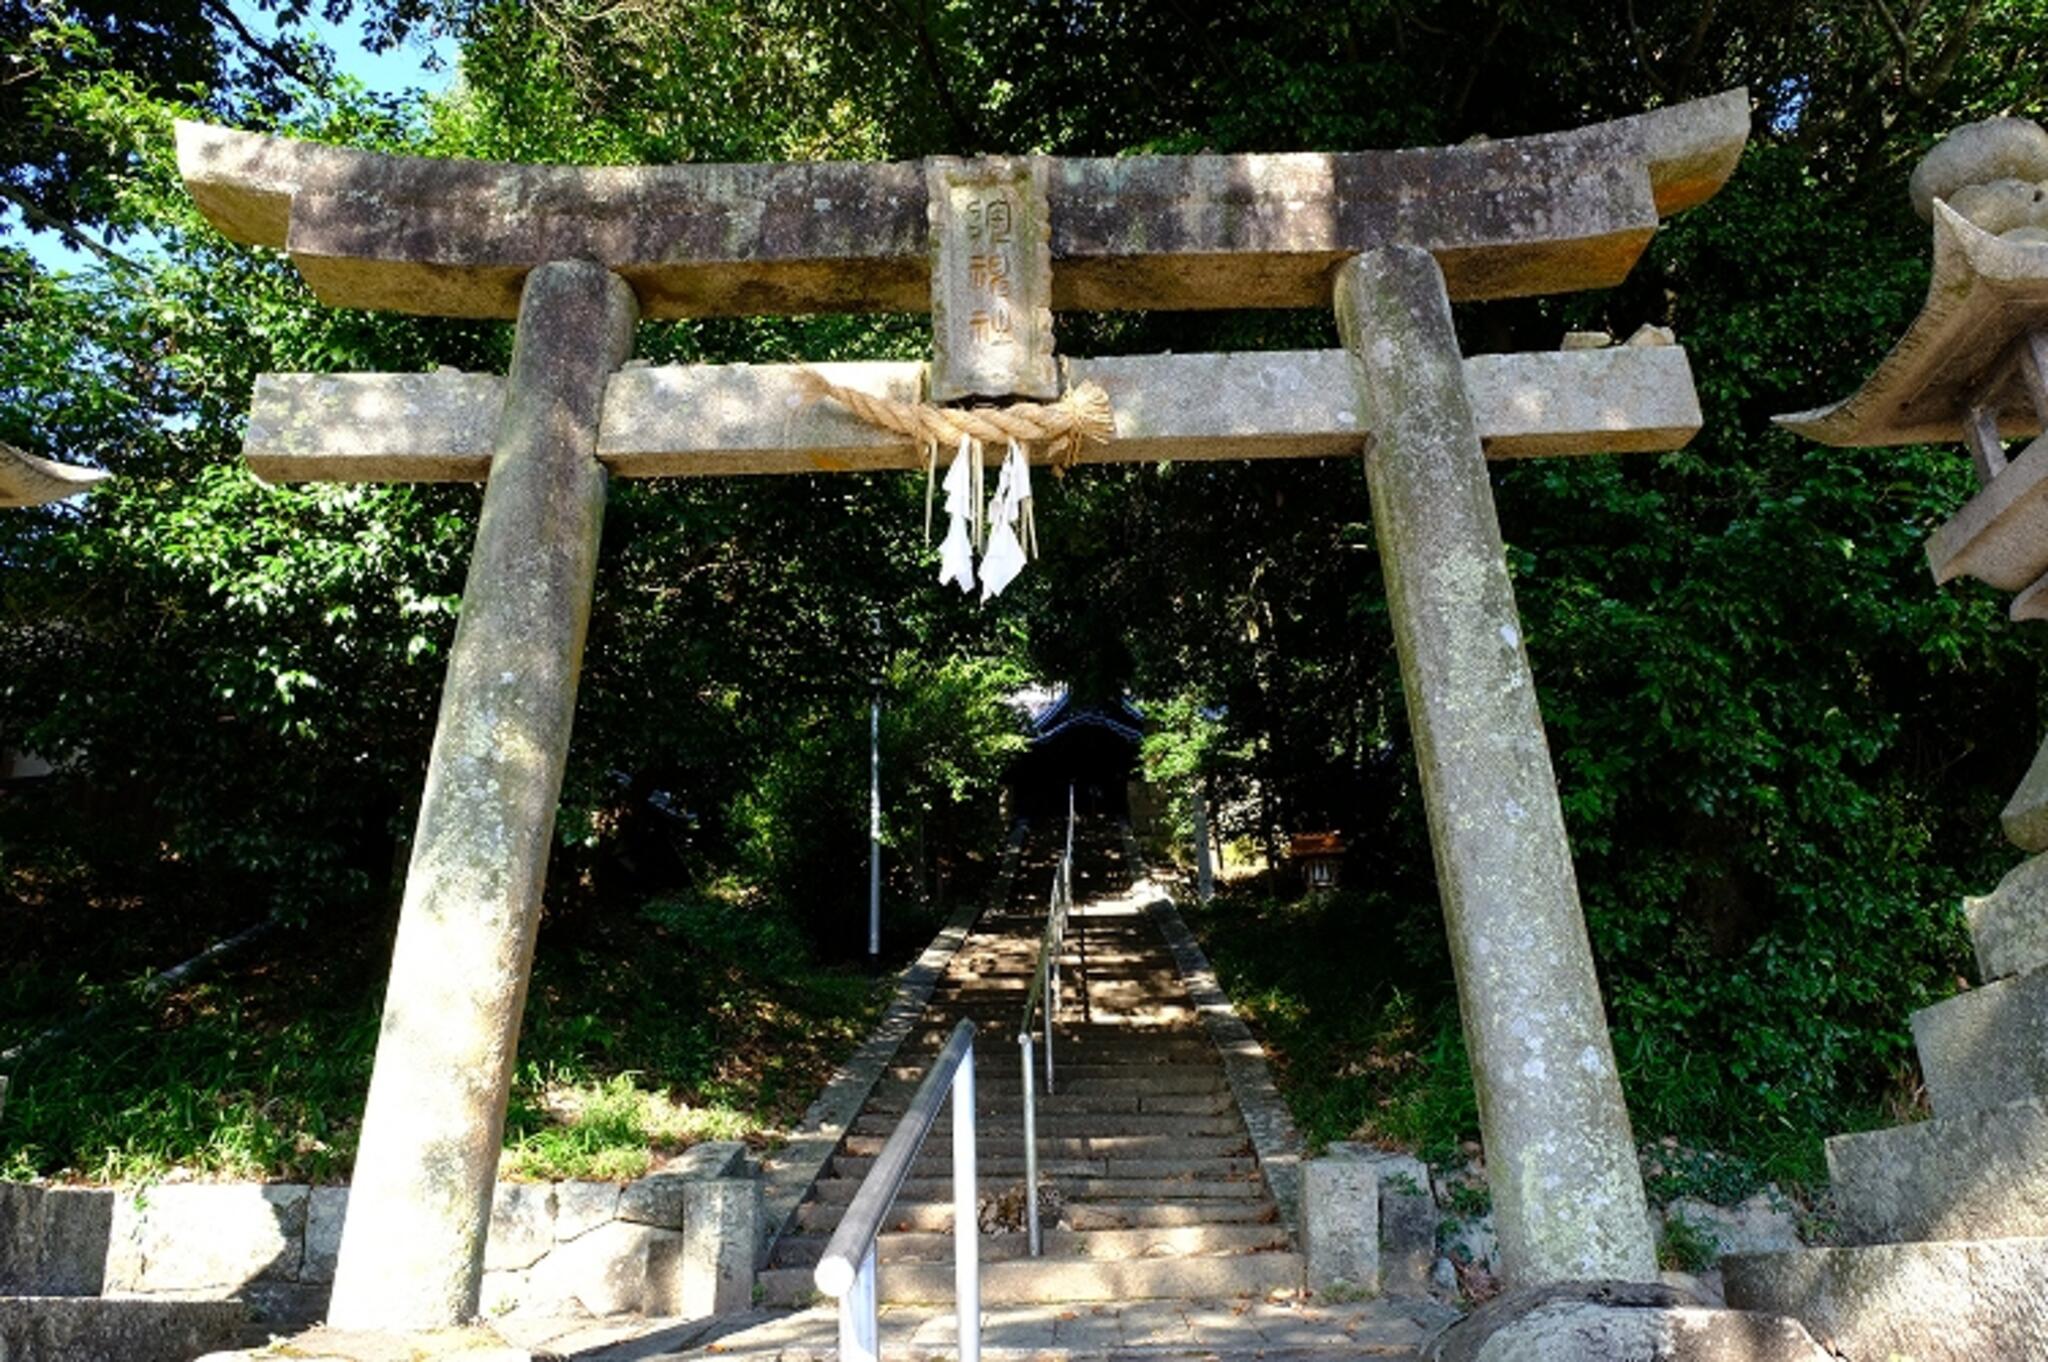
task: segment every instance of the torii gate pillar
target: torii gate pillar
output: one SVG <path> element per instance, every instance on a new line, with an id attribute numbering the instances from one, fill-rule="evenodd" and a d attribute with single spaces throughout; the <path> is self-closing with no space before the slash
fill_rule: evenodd
<path id="1" fill-rule="evenodd" d="M 473 1315 L 478 1297 L 503 1127 L 591 606 L 608 474 L 594 454 L 608 376 L 628 357 L 638 308 L 632 288 L 598 264 L 564 261 L 535 268 L 522 288 L 512 362 L 457 632 L 452 646 L 414 844 L 329 1315 L 334 1328 L 440 1328 Z"/>
<path id="2" fill-rule="evenodd" d="M 1337 311 L 1370 433 L 1365 468 L 1478 1102 L 1503 1270 L 1512 1287 L 1598 1279 L 1657 1280 L 1644 1193 L 1578 896 L 1566 833 L 1442 272 L 1428 251 L 1392 245 L 1353 258 L 1337 274 Z"/>

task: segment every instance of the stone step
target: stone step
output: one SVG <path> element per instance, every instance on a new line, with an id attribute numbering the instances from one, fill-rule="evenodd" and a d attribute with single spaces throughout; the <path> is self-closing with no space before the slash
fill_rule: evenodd
<path id="1" fill-rule="evenodd" d="M 1188 1159 L 1251 1157 L 1253 1150 L 1248 1136 L 1242 1134 L 1232 1137 L 1190 1137 L 1171 1135 L 1081 1136 L 1047 1138 L 1040 1134 L 1040 1152 L 1042 1158 L 1109 1159 L 1183 1158 Z M 869 1158 L 878 1156 L 887 1138 L 880 1135 L 848 1135 L 842 1148 L 845 1156 Z"/>
<path id="2" fill-rule="evenodd" d="M 1234 1100 L 1227 1090 L 1219 1092 L 1191 1093 L 1157 1093 L 1133 1091 L 1119 1095 L 1054 1093 L 1037 1095 L 1036 1109 L 1040 1117 L 1067 1114 L 1095 1114 L 1108 1115 L 1150 1113 L 1186 1115 L 1213 1115 L 1234 1111 Z M 1022 1112 L 1021 1088 L 1006 1092 L 977 1089 L 975 1106 L 978 1114 Z M 864 1110 L 868 1113 L 900 1115 L 907 1110 L 913 1090 L 907 1084 L 887 1091 L 878 1091 Z"/>
<path id="3" fill-rule="evenodd" d="M 1172 1227 L 1086 1231 L 1047 1229 L 1041 1234 L 1044 1257 L 1119 1260 L 1292 1250 L 1293 1244 L 1285 1228 L 1277 1224 L 1196 1224 Z M 951 1233 L 935 1232 L 884 1233 L 878 1240 L 881 1263 L 952 1262 L 955 1240 Z M 828 1234 L 787 1235 L 776 1245 L 775 1267 L 814 1266 L 830 1239 Z M 1028 1242 L 1021 1232 L 981 1236 L 979 1249 L 985 1261 L 1012 1260 L 1027 1257 Z"/>
<path id="4" fill-rule="evenodd" d="M 1868 1133 L 1833 1137 L 1825 1144 L 1844 1241 L 1859 1245 L 1935 1240 L 1963 1240 L 2048 1236 L 2048 1099 L 2035 1098 L 1995 1108 Z"/>
<path id="5" fill-rule="evenodd" d="M 1270 1198 L 1255 1200 L 1150 1200 L 1134 1202 L 1070 1202 L 1064 1206 L 1061 1219 L 1064 1229 L 1087 1231 L 1236 1224 L 1278 1224 L 1279 1211 Z M 946 1200 L 898 1201 L 891 1209 L 885 1225 L 892 1232 L 949 1232 L 952 1226 L 950 1195 Z M 808 1233 L 830 1233 L 845 1213 L 845 1202 L 806 1201 L 796 1209 L 796 1225 Z"/>
<path id="6" fill-rule="evenodd" d="M 985 1262 L 981 1270 L 981 1299 L 984 1306 L 1134 1300 L 1262 1297 L 1272 1292 L 1299 1289 L 1302 1279 L 1301 1257 L 1288 1251 L 1230 1255 L 1123 1261 L 1053 1258 Z M 946 1303 L 954 1297 L 953 1269 L 950 1263 L 904 1263 L 878 1272 L 877 1297 L 883 1303 Z M 758 1275 L 757 1290 L 767 1305 L 809 1304 L 817 1295 L 810 1268 L 771 1268 Z"/>
<path id="7" fill-rule="evenodd" d="M 1990 894 L 1965 899 L 1963 904 L 1976 953 L 1981 978 L 1988 982 L 2048 966 L 2048 855 L 2036 855 L 2010 870 Z"/>
<path id="8" fill-rule="evenodd" d="M 1723 1257 L 1720 1261 L 1728 1303 L 1735 1308 L 1794 1316 L 1842 1356 L 1858 1360 L 1910 1359 L 1914 1362 L 2048 1362 L 2048 1238 L 2005 1238 L 1985 1241 L 1912 1242 Z"/>
<path id="9" fill-rule="evenodd" d="M 1043 1179 L 1055 1185 L 1067 1201 L 1194 1200 L 1232 1200 L 1255 1199 L 1265 1196 L 1265 1184 L 1252 1175 L 1242 1174 L 1229 1177 L 1204 1178 L 1189 1176 L 1138 1178 L 1054 1176 Z M 909 1178 L 903 1184 L 899 1196 L 912 1201 L 949 1199 L 952 1194 L 950 1178 Z M 860 1184 L 856 1179 L 828 1178 L 817 1182 L 812 1192 L 818 1202 L 850 1202 Z"/>
<path id="10" fill-rule="evenodd" d="M 179 1362 L 261 1340 L 265 1331 L 251 1324 L 251 1307 L 240 1300 L 185 1300 L 142 1297 L 42 1296 L 0 1296 L 0 1358 L 12 1362 L 89 1362 L 100 1358 L 127 1362 Z"/>
<path id="11" fill-rule="evenodd" d="M 1227 1090 L 1227 1080 L 1220 1063 L 1185 1066 L 1162 1066 L 1154 1064 L 1109 1065 L 1071 1065 L 1060 1062 L 1056 1052 L 1056 1086 L 1060 1094 L 1116 1093 L 1136 1089 L 1157 1093 L 1197 1093 Z M 1022 1088 L 1018 1068 L 997 1063 L 983 1066 L 978 1059 L 976 1080 L 979 1091 Z M 912 1065 L 900 1065 L 887 1070 L 876 1091 L 883 1091 L 891 1082 L 905 1083 L 913 1091 L 928 1070 Z M 1043 1092 L 1043 1062 L 1034 1062 L 1034 1086 Z"/>
<path id="12" fill-rule="evenodd" d="M 1235 1111 L 1211 1116 L 1144 1113 L 1113 1115 L 1042 1115 L 1036 1123 L 1039 1137 L 1184 1136 L 1194 1138 L 1243 1138 L 1246 1130 Z M 981 1141 L 1022 1140 L 1022 1122 L 1006 1118 L 977 1122 L 977 1135 Z M 862 1113 L 851 1126 L 854 1134 L 888 1136 L 901 1118 L 881 1113 Z M 950 1134 L 950 1115 L 942 1115 L 933 1127 L 932 1139 Z"/>
<path id="13" fill-rule="evenodd" d="M 2048 969 L 1992 982 L 1916 1012 L 1910 1021 L 1935 1116 L 1957 1116 L 2048 1093 Z"/>
<path id="14" fill-rule="evenodd" d="M 1068 1063 L 1092 1065 L 1117 1064 L 1194 1065 L 1217 1062 L 1217 1052 L 1204 1038 L 1200 1040 L 1164 1036 L 1150 1037 L 1126 1034 L 1112 1038 L 1056 1033 L 1054 1040 L 1055 1067 Z M 905 1041 L 905 1062 L 924 1068 L 952 1033 L 953 1024 L 940 1019 Z M 983 1031 L 977 1046 L 977 1068 L 1002 1065 L 1014 1071 L 1017 1061 L 1015 1031 L 996 1033 Z"/>
<path id="15" fill-rule="evenodd" d="M 1136 1159 L 1041 1157 L 1039 1166 L 1040 1177 L 1058 1180 L 1095 1177 L 1152 1179 L 1248 1177 L 1260 1171 L 1256 1157 Z M 1025 1166 L 1022 1154 L 977 1152 L 977 1176 L 984 1182 L 1024 1177 Z M 912 1163 L 911 1178 L 950 1178 L 952 1162 L 950 1149 L 928 1150 Z M 876 1159 L 835 1153 L 827 1177 L 862 1179 L 871 1171 Z"/>

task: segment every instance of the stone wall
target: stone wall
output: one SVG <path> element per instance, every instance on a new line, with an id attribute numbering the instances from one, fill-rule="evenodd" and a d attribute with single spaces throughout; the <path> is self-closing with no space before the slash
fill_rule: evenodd
<path id="1" fill-rule="evenodd" d="M 1309 1287 L 1318 1293 L 1410 1296 L 1431 1293 L 1453 1301 L 1470 1289 L 1491 1292 L 1500 1277 L 1499 1250 L 1491 1210 L 1472 1210 L 1487 1186 L 1483 1165 L 1476 1159 L 1460 1170 L 1435 1173 L 1419 1158 L 1351 1143 L 1331 1143 L 1321 1158 L 1303 1161 L 1300 1214 Z M 1653 1242 L 1662 1242 L 1668 1228 L 1682 1225 L 1687 1237 L 1713 1255 L 1781 1251 L 1802 1245 L 1797 1208 L 1772 1185 L 1729 1207 L 1686 1196 L 1650 1210 L 1646 1229 Z M 1697 1276 L 1664 1273 L 1663 1280 L 1718 1304 L 1719 1272 L 1710 1268 Z"/>
<path id="2" fill-rule="evenodd" d="M 115 1190 L 0 1184 L 0 1296 L 94 1296 L 243 1301 L 266 1323 L 292 1327 L 322 1318 L 332 1286 L 349 1189 L 298 1184 L 193 1184 Z M 569 1182 L 496 1186 L 481 1305 L 485 1314 L 604 1315 L 630 1312 L 688 1318 L 749 1308 L 760 1225 L 760 1183 L 736 1141 L 696 1146 L 663 1171 L 629 1183 Z"/>

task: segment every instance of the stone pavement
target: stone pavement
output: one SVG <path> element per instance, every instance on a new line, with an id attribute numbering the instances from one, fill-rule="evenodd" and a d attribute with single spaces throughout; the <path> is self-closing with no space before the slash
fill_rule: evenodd
<path id="1" fill-rule="evenodd" d="M 1427 1300 L 1383 1300 L 1349 1304 L 1238 1300 L 1160 1300 L 1114 1303 L 1005 1307 L 984 1312 L 983 1355 L 994 1362 L 1021 1359 L 1334 1356 L 1413 1359 L 1428 1339 L 1459 1316 L 1455 1310 Z M 519 1341 L 540 1356 L 595 1362 L 705 1362 L 715 1358 L 776 1359 L 780 1362 L 825 1362 L 837 1355 L 836 1316 L 828 1306 L 799 1311 L 767 1311 L 667 1325 L 642 1321 L 636 1338 L 603 1337 L 623 1326 L 591 1323 L 585 1331 Z M 954 1316 L 942 1308 L 885 1305 L 879 1315 L 884 1357 L 922 1362 L 956 1355 Z"/>

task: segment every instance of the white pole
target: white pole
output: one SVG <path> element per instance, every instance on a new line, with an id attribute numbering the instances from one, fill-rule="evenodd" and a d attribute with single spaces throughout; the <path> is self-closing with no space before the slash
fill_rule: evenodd
<path id="1" fill-rule="evenodd" d="M 870 712 L 871 746 L 869 896 L 868 951 L 872 963 L 879 959 L 881 926 L 881 872 L 880 861 L 881 811 L 879 765 L 879 728 L 881 701 L 881 661 L 878 652 Z M 873 619 L 874 631 L 879 644 L 882 631 L 881 619 L 878 613 Z"/>
<path id="2" fill-rule="evenodd" d="M 956 1321 L 959 1362 L 979 1362 L 981 1325 L 977 1167 L 976 1162 L 976 1103 L 974 1053 L 970 1046 L 954 1076 L 951 1095 L 953 1126 L 952 1131 Z M 1035 1188 L 1027 1188 L 1027 1196 L 1035 1197 Z"/>

